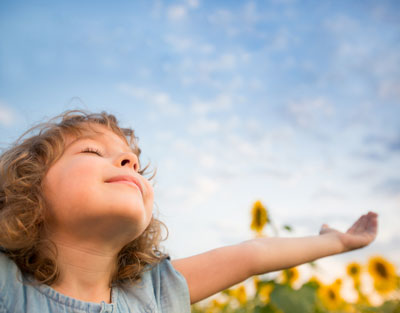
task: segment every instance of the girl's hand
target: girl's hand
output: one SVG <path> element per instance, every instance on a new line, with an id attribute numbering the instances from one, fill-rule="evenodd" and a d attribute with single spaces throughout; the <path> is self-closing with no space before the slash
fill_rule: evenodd
<path id="1" fill-rule="evenodd" d="M 320 235 L 331 233 L 337 234 L 343 246 L 343 252 L 361 248 L 369 244 L 375 239 L 377 232 L 377 214 L 373 212 L 369 212 L 368 214 L 362 216 L 348 229 L 346 233 L 340 232 L 332 228 L 325 224 L 321 226 Z"/>

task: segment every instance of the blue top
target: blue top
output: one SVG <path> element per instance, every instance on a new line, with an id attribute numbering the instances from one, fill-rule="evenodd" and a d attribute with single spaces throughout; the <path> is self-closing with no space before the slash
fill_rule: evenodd
<path id="1" fill-rule="evenodd" d="M 69 312 L 80 313 L 86 312 L 90 313 L 101 312 L 168 313 L 190 313 L 190 301 L 189 290 L 185 278 L 173 268 L 169 257 L 142 274 L 142 279 L 131 286 L 125 287 L 112 287 L 112 303 L 102 303 L 87 302 L 72 298 L 59 293 L 49 286 L 42 284 L 28 284 L 28 278 L 23 275 L 15 263 L 0 251 L 0 313 L 23 312 L 48 313 L 61 312 L 65 313 Z"/>

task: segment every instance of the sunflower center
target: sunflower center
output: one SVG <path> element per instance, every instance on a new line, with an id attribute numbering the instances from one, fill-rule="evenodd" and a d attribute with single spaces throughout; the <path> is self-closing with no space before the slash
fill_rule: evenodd
<path id="1" fill-rule="evenodd" d="M 256 210 L 255 222 L 258 227 L 261 227 L 262 225 L 262 213 L 260 209 Z"/>
<path id="2" fill-rule="evenodd" d="M 336 300 L 336 295 L 334 291 L 330 289 L 328 292 L 328 296 L 332 301 Z"/>
<path id="3" fill-rule="evenodd" d="M 382 263 L 378 262 L 377 261 L 375 268 L 376 266 L 376 270 L 380 276 L 384 278 L 388 278 L 388 275 L 386 267 Z"/>
<path id="4" fill-rule="evenodd" d="M 350 269 L 350 273 L 353 275 L 357 275 L 359 271 L 358 272 L 358 268 L 354 266 L 355 267 L 351 267 Z"/>

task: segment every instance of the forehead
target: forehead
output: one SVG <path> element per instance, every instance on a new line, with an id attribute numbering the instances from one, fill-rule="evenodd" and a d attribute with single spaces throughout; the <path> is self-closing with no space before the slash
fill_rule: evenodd
<path id="1" fill-rule="evenodd" d="M 105 126 L 98 124 L 90 123 L 83 125 L 77 130 L 72 132 L 68 132 L 64 134 L 65 148 L 67 148 L 77 142 L 87 139 L 106 142 L 116 144 L 127 147 L 132 150 L 126 138 L 115 132 L 111 129 Z"/>

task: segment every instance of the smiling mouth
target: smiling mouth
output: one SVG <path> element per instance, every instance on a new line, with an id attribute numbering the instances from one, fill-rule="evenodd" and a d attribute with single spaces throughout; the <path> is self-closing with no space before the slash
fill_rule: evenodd
<path id="1" fill-rule="evenodd" d="M 114 181 L 112 182 L 107 182 L 110 183 L 119 183 L 129 185 L 140 191 L 140 189 L 135 183 L 128 181 Z"/>
<path id="2" fill-rule="evenodd" d="M 105 182 L 108 183 L 118 183 L 125 184 L 139 190 L 143 195 L 143 191 L 142 188 L 140 184 L 137 180 L 132 177 L 115 177 L 111 179 Z"/>

